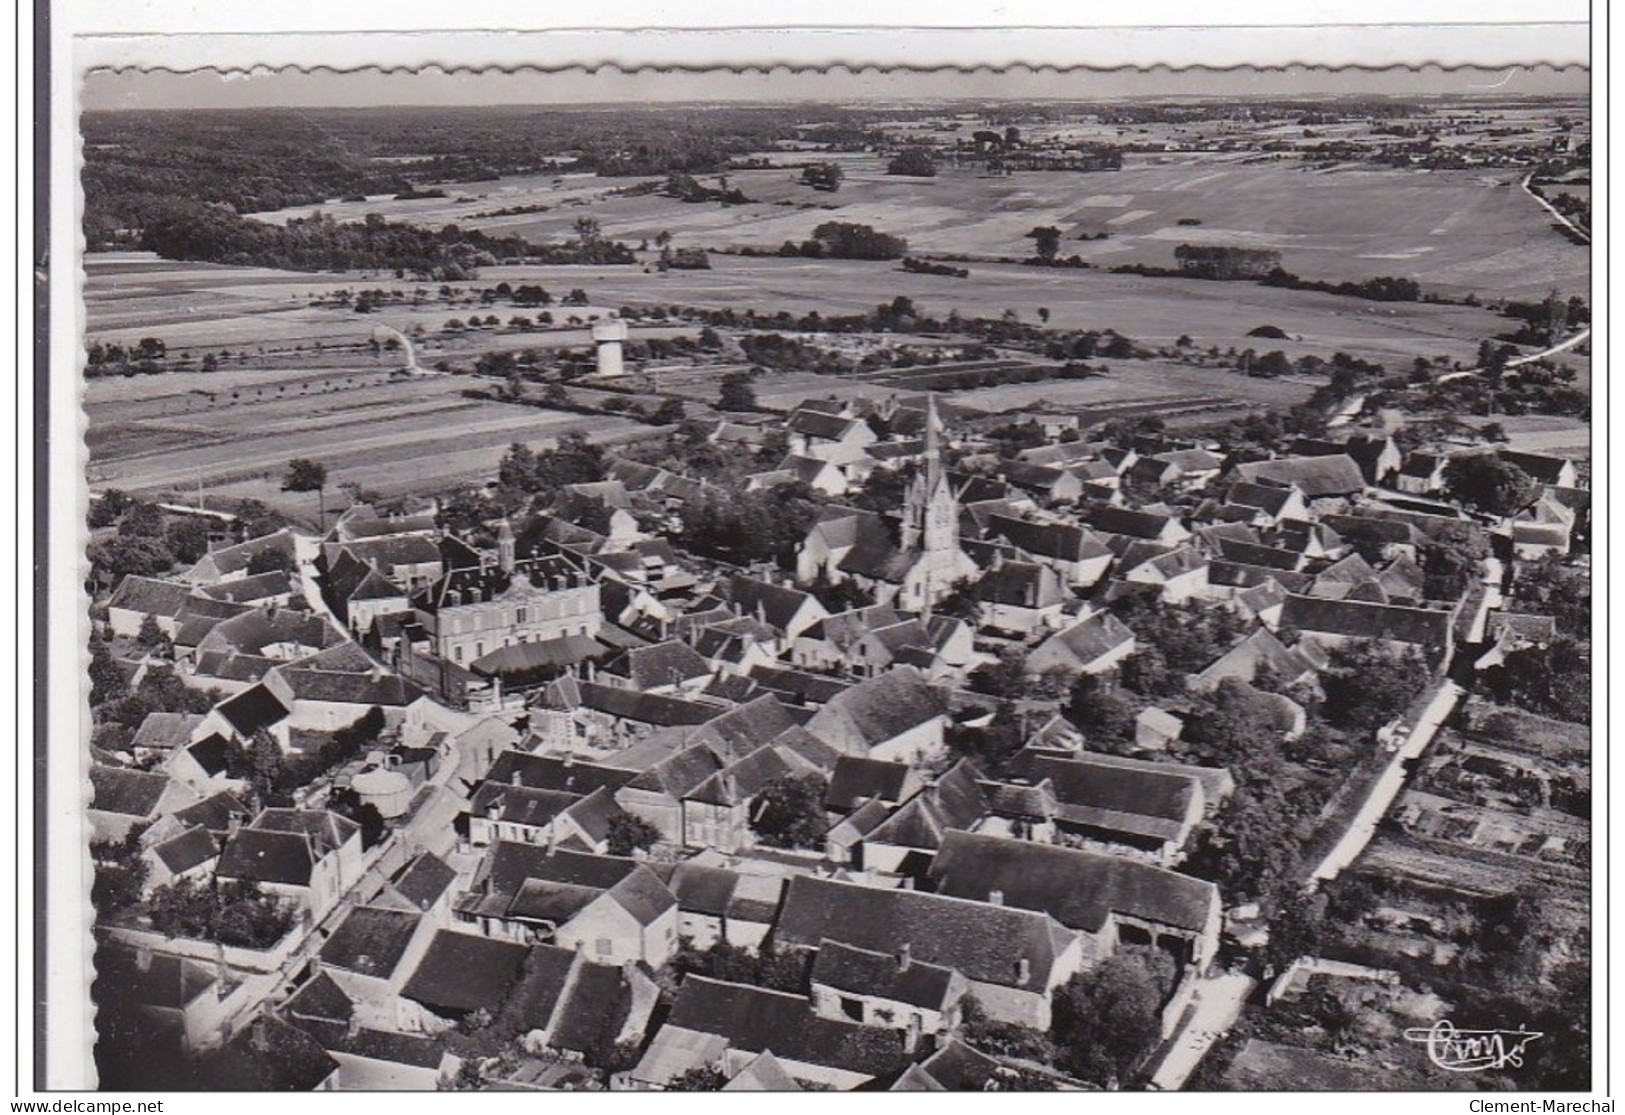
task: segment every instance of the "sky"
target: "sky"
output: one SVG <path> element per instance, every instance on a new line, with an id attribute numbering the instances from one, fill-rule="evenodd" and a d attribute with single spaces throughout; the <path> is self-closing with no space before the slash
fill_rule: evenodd
<path id="1" fill-rule="evenodd" d="M 1584 69 L 1516 68 L 1445 70 L 1431 66 L 1420 70 L 1197 70 L 927 73 L 887 71 L 793 73 L 782 68 L 771 72 L 624 73 L 616 69 L 547 73 L 539 71 L 456 73 L 435 70 L 401 73 L 366 70 L 354 73 L 285 71 L 224 75 L 217 72 L 93 71 L 85 75 L 80 106 L 89 111 L 131 109 L 546 104 L 739 101 L 913 101 L 963 98 L 1076 99 L 1127 97 L 1382 94 L 1403 96 L 1457 94 L 1485 96 L 1587 94 L 1590 76 Z"/>

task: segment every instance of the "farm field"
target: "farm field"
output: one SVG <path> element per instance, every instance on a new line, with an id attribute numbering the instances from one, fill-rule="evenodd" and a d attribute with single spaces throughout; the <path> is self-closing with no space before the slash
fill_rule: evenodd
<path id="1" fill-rule="evenodd" d="M 930 314 L 997 317 L 1009 309 L 1031 322 L 1046 308 L 1053 328 L 1117 330 L 1143 343 L 1167 346 L 1188 335 L 1197 347 L 1280 349 L 1291 357 L 1313 352 L 1327 358 L 1336 350 L 1399 367 L 1421 356 L 1471 361 L 1480 339 L 1507 330 L 1506 320 L 1483 308 L 1417 303 L 1384 303 L 1235 282 L 1226 283 L 992 264 L 974 266 L 968 279 L 912 274 L 891 263 L 718 256 L 709 271 L 653 271 L 634 266 L 515 266 L 483 268 L 476 285 L 539 283 L 556 294 L 578 287 L 588 293 L 589 306 L 553 310 L 555 317 L 601 315 L 625 305 L 682 305 L 741 311 L 837 314 L 861 313 L 902 294 Z M 178 264 L 165 299 L 176 300 L 195 290 L 241 296 L 241 304 L 218 302 L 180 324 L 164 325 L 158 312 L 142 327 L 111 326 L 91 308 L 87 323 L 88 339 L 132 344 L 154 334 L 175 351 L 313 350 L 316 345 L 363 345 L 379 324 L 405 331 L 420 323 L 430 335 L 420 348 L 419 364 L 474 348 L 583 346 L 590 341 L 585 329 L 567 329 L 499 336 L 486 331 L 463 339 L 437 334 L 447 321 L 481 310 L 506 318 L 519 311 L 503 306 L 454 305 L 394 306 L 363 316 L 341 307 L 311 308 L 311 297 L 334 290 L 376 287 L 412 291 L 423 285 L 363 275 L 305 275 L 291 272 L 275 285 L 254 269 L 241 292 L 234 287 L 235 269 L 198 273 L 192 265 Z M 108 265 L 90 274 L 91 291 L 127 281 L 122 270 Z M 1248 337 L 1249 329 L 1275 324 L 1293 339 L 1277 342 Z M 672 327 L 633 326 L 632 337 L 674 335 Z M 125 255 L 131 265 L 149 268 L 153 256 Z M 156 285 L 149 269 L 138 272 L 142 285 Z"/>
<path id="2" fill-rule="evenodd" d="M 812 190 L 790 168 L 731 172 L 727 182 L 753 200 L 742 206 L 683 202 L 652 193 L 632 197 L 619 193 L 640 180 L 535 175 L 448 189 L 449 199 L 331 203 L 319 209 L 340 220 L 360 220 L 368 213 L 435 226 L 449 222 L 539 241 L 567 240 L 580 216 L 597 218 L 605 234 L 636 246 L 666 230 L 679 248 L 777 247 L 787 240 L 800 243 L 824 220 L 854 221 L 907 238 L 914 253 L 990 258 L 1031 255 L 1027 231 L 1041 224 L 1062 229 L 1062 255 L 1077 254 L 1104 267 L 1128 262 L 1172 266 L 1179 242 L 1276 248 L 1288 270 L 1316 280 L 1358 280 L 1380 275 L 1406 276 L 1442 293 L 1488 298 L 1541 296 L 1554 287 L 1569 295 L 1588 291 L 1588 252 L 1557 234 L 1512 171 L 1433 171 L 1346 165 L 1314 170 L 1295 160 L 1261 161 L 1258 155 L 1231 153 L 1128 155 L 1117 172 L 1024 172 L 1004 177 L 948 166 L 931 179 L 888 176 L 878 156 L 842 159 L 847 179 L 835 194 Z M 272 223 L 310 215 L 317 206 L 256 215 Z M 547 205 L 547 212 L 490 217 L 495 209 Z M 1104 231 L 1109 239 L 1079 241 Z"/>
<path id="3" fill-rule="evenodd" d="M 200 487 L 214 495 L 250 495 L 297 514 L 315 497 L 280 492 L 280 478 L 290 457 L 317 458 L 329 467 L 329 488 L 352 482 L 387 496 L 430 491 L 491 476 L 503 452 L 514 440 L 543 446 L 574 429 L 598 440 L 616 440 L 643 428 L 623 418 L 556 412 L 462 398 L 461 391 L 471 383 L 462 377 L 428 376 L 314 396 L 293 396 L 182 412 L 178 404 L 165 414 L 161 394 L 131 417 L 126 399 L 106 398 L 87 404 L 90 480 L 94 488 L 113 487 L 144 494 L 174 492 L 188 499 Z M 163 380 L 156 375 L 129 382 Z"/>

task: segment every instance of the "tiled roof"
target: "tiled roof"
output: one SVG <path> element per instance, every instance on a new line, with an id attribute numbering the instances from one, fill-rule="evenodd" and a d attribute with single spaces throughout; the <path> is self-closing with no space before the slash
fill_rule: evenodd
<path id="1" fill-rule="evenodd" d="M 99 812 L 146 819 L 155 815 L 162 797 L 171 785 L 171 779 L 162 773 L 93 764 L 90 769 L 92 792 L 90 808 Z"/>
<path id="2" fill-rule="evenodd" d="M 907 943 L 915 960 L 952 969 L 975 981 L 1043 992 L 1058 956 L 1058 940 L 1048 916 L 1022 909 L 914 891 L 878 888 L 802 875 L 791 878 L 771 937 L 775 947 L 817 948 L 824 939 L 891 955 Z M 1020 960 L 1027 961 L 1027 981 L 1020 980 Z"/>
<path id="3" fill-rule="evenodd" d="M 895 953 L 878 952 L 850 946 L 837 941 L 826 940 L 819 942 L 809 982 L 853 995 L 870 996 L 935 1011 L 945 1011 L 953 1005 L 953 991 L 963 991 L 963 983 L 956 984 L 954 971 Z"/>
<path id="4" fill-rule="evenodd" d="M 483 1008 L 494 1014 L 500 1010 L 510 991 L 518 981 L 529 949 L 523 944 L 441 929 L 436 934 L 413 974 L 401 991 L 404 996 L 430 1007 L 461 1013 Z"/>
<path id="5" fill-rule="evenodd" d="M 912 667 L 898 667 L 860 683 L 832 698 L 806 724 L 808 731 L 845 750 L 854 744 L 872 748 L 945 714 L 947 710 L 946 699 Z"/>
<path id="6" fill-rule="evenodd" d="M 401 911 L 365 906 L 353 907 L 322 946 L 319 954 L 323 963 L 362 975 L 386 979 L 390 978 L 402 959 L 420 924 L 420 915 Z"/>
<path id="7" fill-rule="evenodd" d="M 1281 614 L 1281 623 L 1304 632 L 1361 638 L 1384 638 L 1439 649 L 1449 645 L 1451 617 L 1449 612 L 1346 600 L 1331 600 L 1293 594 L 1288 596 Z"/>
<path id="8" fill-rule="evenodd" d="M 191 586 L 175 582 L 131 574 L 127 574 L 121 581 L 109 600 L 109 608 L 127 610 L 155 616 L 176 617 L 181 613 L 191 594 Z"/>
<path id="9" fill-rule="evenodd" d="M 825 807 L 835 812 L 848 813 L 863 801 L 873 799 L 894 804 L 901 801 L 912 772 L 908 764 L 843 754 L 836 761 L 825 798 Z"/>
<path id="10" fill-rule="evenodd" d="M 1265 481 L 1296 486 L 1312 499 L 1336 495 L 1347 495 L 1362 491 L 1367 483 L 1357 461 L 1345 454 L 1307 457 L 1287 457 L 1241 464 L 1235 470 L 1237 476 L 1248 482 Z"/>
<path id="11" fill-rule="evenodd" d="M 153 846 L 151 852 L 173 874 L 177 875 L 206 863 L 219 855 L 219 848 L 214 837 L 207 828 L 196 826 Z"/>
<path id="12" fill-rule="evenodd" d="M 948 833 L 930 867 L 929 878 L 939 893 L 983 900 L 997 890 L 1006 905 L 1046 913 L 1067 927 L 1097 933 L 1110 914 L 1122 914 L 1192 933 L 1204 932 L 1218 903 L 1218 893 L 1213 884 L 1126 857 L 961 832 Z"/>
<path id="13" fill-rule="evenodd" d="M 906 1060 L 900 1032 L 818 1017 L 803 997 L 743 984 L 726 983 L 691 974 L 682 983 L 666 1025 L 725 1038 L 734 1048 L 756 1053 L 771 1049 L 779 1058 L 874 1076 L 896 1069 Z"/>

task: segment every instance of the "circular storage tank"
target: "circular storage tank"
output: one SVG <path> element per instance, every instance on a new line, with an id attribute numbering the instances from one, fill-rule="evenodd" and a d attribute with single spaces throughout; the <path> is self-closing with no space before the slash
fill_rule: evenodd
<path id="1" fill-rule="evenodd" d="M 351 787 L 358 795 L 362 803 L 373 805 L 384 819 L 393 819 L 404 815 L 409 807 L 412 795 L 412 787 L 408 778 L 397 771 L 377 768 L 359 773 L 353 778 Z"/>

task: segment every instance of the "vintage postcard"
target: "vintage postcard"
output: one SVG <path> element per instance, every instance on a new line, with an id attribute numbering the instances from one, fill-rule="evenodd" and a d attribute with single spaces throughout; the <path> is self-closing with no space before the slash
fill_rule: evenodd
<path id="1" fill-rule="evenodd" d="M 49 748 L 37 1087 L 168 1094 L 192 1091 L 745 1091 L 1591 1091 L 1602 1087 L 1592 713 L 1593 109 L 1586 25 L 1390 29 L 933 32 L 112 38 L 75 40 L 56 158 L 52 405 L 58 592 Z"/>

